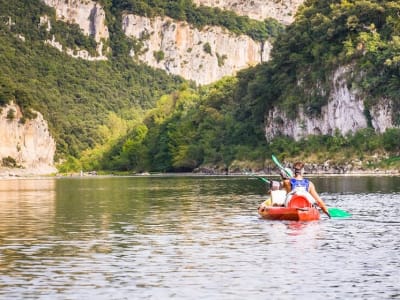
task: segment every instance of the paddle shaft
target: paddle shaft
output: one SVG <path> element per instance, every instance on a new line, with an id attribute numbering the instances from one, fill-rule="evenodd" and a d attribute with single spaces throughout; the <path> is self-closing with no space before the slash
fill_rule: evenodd
<path id="1" fill-rule="evenodd" d="M 255 176 L 256 178 L 264 182 L 265 183 L 270 184 L 270 181 L 264 178 L 259 176 Z"/>
<path id="2" fill-rule="evenodd" d="M 276 166 L 281 170 L 282 170 L 290 179 L 291 175 L 284 167 L 274 155 L 272 155 L 272 159 Z"/>

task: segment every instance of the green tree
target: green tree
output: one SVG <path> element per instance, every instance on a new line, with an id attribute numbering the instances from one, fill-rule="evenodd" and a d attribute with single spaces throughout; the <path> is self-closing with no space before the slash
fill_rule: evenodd
<path id="1" fill-rule="evenodd" d="M 390 151 L 399 152 L 400 150 L 400 129 L 396 128 L 388 128 L 383 135 L 383 145 L 385 150 Z"/>

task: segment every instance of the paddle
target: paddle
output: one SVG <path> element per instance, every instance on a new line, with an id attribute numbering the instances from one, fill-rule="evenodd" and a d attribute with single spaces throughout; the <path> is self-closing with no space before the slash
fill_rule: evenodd
<path id="1" fill-rule="evenodd" d="M 328 211 L 331 217 L 334 218 L 343 218 L 350 217 L 351 215 L 350 213 L 341 209 L 337 208 L 328 208 Z"/>
<path id="2" fill-rule="evenodd" d="M 271 182 L 271 181 L 264 178 L 260 176 L 254 175 L 256 174 L 246 172 L 246 175 L 249 175 L 258 179 L 262 181 L 267 184 L 270 184 Z"/>
<path id="3" fill-rule="evenodd" d="M 343 218 L 351 216 L 351 214 L 346 211 L 342 210 L 338 208 L 328 208 L 328 211 L 331 218 Z M 290 175 L 289 173 L 279 161 L 276 157 L 277 156 L 272 155 L 272 160 L 279 169 L 283 171 L 290 177 L 291 173 Z"/>
<path id="4" fill-rule="evenodd" d="M 255 176 L 256 178 L 262 181 L 267 184 L 270 184 L 270 181 L 264 178 L 259 176 Z"/>
<path id="5" fill-rule="evenodd" d="M 285 173 L 289 178 L 293 175 L 289 173 L 279 161 L 274 155 L 272 155 L 272 159 L 276 166 L 278 166 L 279 169 L 285 172 Z"/>

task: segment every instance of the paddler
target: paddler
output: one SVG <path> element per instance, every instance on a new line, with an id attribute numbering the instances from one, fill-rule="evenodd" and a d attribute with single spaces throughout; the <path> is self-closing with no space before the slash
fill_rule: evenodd
<path id="1" fill-rule="evenodd" d="M 326 206 L 324 202 L 320 197 L 317 192 L 315 186 L 312 182 L 307 179 L 303 178 L 304 172 L 304 163 L 302 162 L 296 162 L 293 166 L 294 173 L 294 177 L 290 179 L 291 189 L 292 191 L 297 190 L 301 190 L 306 191 L 311 194 L 311 195 L 315 200 L 317 204 L 330 219 L 331 217 Z"/>

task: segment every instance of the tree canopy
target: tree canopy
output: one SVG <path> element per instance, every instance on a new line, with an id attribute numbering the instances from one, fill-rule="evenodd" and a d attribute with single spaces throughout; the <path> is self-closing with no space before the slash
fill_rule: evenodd
<path id="1" fill-rule="evenodd" d="M 63 46 L 74 50 L 85 49 L 94 56 L 96 44 L 92 36 L 85 36 L 77 26 L 56 21 L 54 11 L 39 0 L 24 0 L 12 1 L 0 0 L 0 106 L 14 100 L 19 104 L 27 117 L 34 117 L 33 108 L 43 113 L 57 142 L 57 158 L 65 161 L 60 170 L 156 171 L 190 171 L 203 167 L 234 170 L 251 167 L 264 168 L 265 159 L 273 153 L 284 156 L 333 157 L 339 161 L 354 156 L 361 158 L 375 152 L 391 154 L 385 164 L 396 163 L 400 147 L 399 128 L 391 128 L 381 135 L 375 133 L 372 126 L 354 134 L 345 135 L 339 132 L 331 136 L 310 136 L 298 142 L 289 137 L 278 137 L 268 144 L 263 133 L 266 113 L 274 106 L 279 106 L 294 117 L 299 105 L 304 105 L 309 115 L 319 114 L 322 106 L 327 104 L 333 72 L 342 66 L 349 67 L 348 86 L 357 90 L 365 100 L 367 118 L 372 106 L 382 99 L 391 99 L 394 123 L 400 124 L 400 82 L 399 78 L 400 46 L 400 3 L 389 1 L 367 0 L 307 0 L 297 13 L 295 22 L 285 29 L 274 21 L 259 22 L 214 8 L 196 7 L 188 0 L 164 1 L 100 0 L 105 9 L 110 35 L 109 45 L 111 49 L 108 61 L 91 62 L 71 57 L 44 43 L 55 35 Z M 123 11 L 147 16 L 166 15 L 198 26 L 213 25 L 223 26 L 236 33 L 245 33 L 257 40 L 275 39 L 270 61 L 242 71 L 234 77 L 227 77 L 208 86 L 196 87 L 180 78 L 135 62 L 128 55 L 135 42 L 124 36 L 121 26 L 121 18 Z M 42 15 L 47 15 L 53 25 L 50 31 L 44 26 L 38 26 Z"/>

